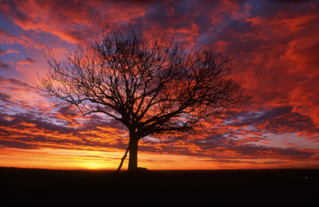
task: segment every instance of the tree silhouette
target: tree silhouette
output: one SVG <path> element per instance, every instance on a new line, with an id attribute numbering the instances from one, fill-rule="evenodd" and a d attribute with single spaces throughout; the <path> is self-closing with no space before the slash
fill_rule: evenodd
<path id="1" fill-rule="evenodd" d="M 46 78 L 39 78 L 38 88 L 78 107 L 83 115 L 94 113 L 103 113 L 110 117 L 123 123 L 129 131 L 129 142 L 128 147 L 117 171 L 119 171 L 128 152 L 130 152 L 128 170 L 133 172 L 139 168 L 137 163 L 138 143 L 141 138 L 148 136 L 167 136 L 173 134 L 180 137 L 186 133 L 196 132 L 201 127 L 203 122 L 219 117 L 242 102 L 249 100 L 251 96 L 244 95 L 241 87 L 243 83 L 242 79 L 236 80 L 228 77 L 232 70 L 229 59 L 216 52 L 210 47 L 204 47 L 198 50 L 182 46 L 179 42 L 162 38 L 149 38 L 133 31 L 129 33 L 124 33 L 111 29 L 106 29 L 101 38 L 97 38 L 88 48 L 79 47 L 67 56 L 68 61 L 63 64 L 54 58 L 50 51 L 47 60 L 50 67 Z"/>

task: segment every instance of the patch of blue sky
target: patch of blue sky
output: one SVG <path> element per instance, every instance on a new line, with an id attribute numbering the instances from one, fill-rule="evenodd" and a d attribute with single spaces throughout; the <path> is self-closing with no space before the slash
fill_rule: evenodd
<path id="1" fill-rule="evenodd" d="M 72 51 L 75 49 L 76 45 L 72 43 L 70 43 L 66 41 L 61 39 L 60 37 L 46 31 L 41 30 L 43 31 L 38 31 L 36 34 L 37 38 L 35 39 L 39 42 L 37 43 L 43 44 L 45 45 L 45 49 L 48 47 L 52 49 L 55 48 L 64 49 L 67 51 Z"/>
<path id="2" fill-rule="evenodd" d="M 4 16 L 0 11 L 0 29 L 4 29 L 6 30 L 13 35 L 17 34 L 23 30 L 20 26 L 18 26 L 15 24 L 13 22 L 8 16 Z"/>
<path id="3" fill-rule="evenodd" d="M 203 44 L 207 44 L 208 38 L 209 37 L 205 34 L 203 35 L 199 38 L 199 42 Z"/>
<path id="4" fill-rule="evenodd" d="M 15 115 L 20 112 L 21 112 L 21 108 L 16 106 L 5 106 L 5 114 L 10 116 Z M 0 104 L 4 103 L 0 101 Z"/>
<path id="5" fill-rule="evenodd" d="M 250 2 L 246 2 L 255 9 L 259 9 L 261 6 L 261 1 L 248 1 Z"/>

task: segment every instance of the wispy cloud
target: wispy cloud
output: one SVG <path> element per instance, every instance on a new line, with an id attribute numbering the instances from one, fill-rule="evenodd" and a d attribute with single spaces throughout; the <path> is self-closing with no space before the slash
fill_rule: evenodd
<path id="1" fill-rule="evenodd" d="M 28 57 L 24 60 L 18 61 L 18 64 L 21 65 L 32 65 L 36 64 L 36 61 L 31 58 Z"/>
<path id="2" fill-rule="evenodd" d="M 9 49 L 5 52 L 8 53 L 14 53 L 18 54 L 20 52 L 18 51 L 19 50 Z"/>
<path id="3" fill-rule="evenodd" d="M 4 55 L 5 53 L 1 48 L 0 51 L 0 56 Z"/>
<path id="4" fill-rule="evenodd" d="M 0 69 L 5 69 L 6 70 L 10 68 L 11 67 L 7 64 L 0 61 Z"/>

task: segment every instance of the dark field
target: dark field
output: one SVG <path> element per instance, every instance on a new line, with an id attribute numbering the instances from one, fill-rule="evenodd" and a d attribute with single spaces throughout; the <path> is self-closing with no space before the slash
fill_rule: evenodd
<path id="1" fill-rule="evenodd" d="M 256 206 L 319 206 L 319 170 L 249 170 L 197 171 L 155 171 L 151 173 L 136 175 L 131 175 L 124 172 L 117 176 L 114 172 L 92 171 L 71 171 L 34 169 L 0 168 L 0 206 L 10 206 L 14 205 L 27 206 L 31 205 L 46 206 L 168 206 L 211 206 L 215 205 Z"/>

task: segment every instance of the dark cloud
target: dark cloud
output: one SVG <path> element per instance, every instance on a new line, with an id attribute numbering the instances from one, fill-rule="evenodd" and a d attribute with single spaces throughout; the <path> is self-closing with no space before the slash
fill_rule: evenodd
<path id="1" fill-rule="evenodd" d="M 31 63 L 36 63 L 36 61 L 31 58 L 27 57 L 26 60 L 27 61 Z"/>
<path id="2" fill-rule="evenodd" d="M 2 7 L 2 9 L 1 8 L 0 11 L 4 12 L 8 12 L 8 8 L 10 8 L 10 10 L 9 10 L 13 18 L 17 19 L 18 20 L 23 23 L 28 24 L 26 23 L 30 22 L 30 17 L 24 13 L 19 10 L 18 6 L 15 1 L 8 1 L 7 3 L 6 1 L 7 7 Z"/>
<path id="3" fill-rule="evenodd" d="M 41 112 L 35 111 L 28 111 L 24 113 L 18 112 L 14 114 L 9 114 L 0 109 L 0 133 L 1 139 L 0 144 L 8 147 L 23 148 L 23 149 L 27 148 L 31 149 L 45 147 L 69 149 L 82 149 L 89 147 L 104 149 L 111 147 L 122 149 L 126 148 L 127 143 L 122 143 L 123 141 L 121 137 L 123 133 L 127 133 L 122 124 L 117 121 L 106 119 L 97 115 L 93 115 L 92 117 L 87 117 L 87 120 L 83 122 L 82 128 L 71 127 L 58 121 L 58 118 L 53 114 L 56 112 L 46 113 L 45 117 Z M 56 111 L 66 116 L 69 115 L 78 116 L 79 114 L 74 113 L 74 109 L 70 110 L 70 106 L 63 106 Z M 120 131 L 111 132 L 118 127 Z M 10 98 L 6 96 L 2 98 Z M 62 119 L 65 117 L 59 117 Z"/>
<path id="4" fill-rule="evenodd" d="M 5 69 L 6 70 L 10 68 L 10 66 L 9 65 L 4 63 L 0 61 L 0 69 Z"/>
<path id="5" fill-rule="evenodd" d="M 6 103 L 11 103 L 10 99 L 12 98 L 7 94 L 3 93 L 0 92 L 0 100 Z"/>
<path id="6" fill-rule="evenodd" d="M 21 65 L 33 65 L 37 63 L 36 61 L 31 58 L 28 57 L 24 60 L 18 61 L 18 64 Z"/>
<path id="7" fill-rule="evenodd" d="M 292 109 L 292 107 L 279 107 L 281 108 L 270 109 L 272 110 L 267 110 L 259 112 L 244 112 L 233 116 L 232 118 L 232 122 L 228 123 L 225 123 L 226 126 L 230 126 L 243 127 L 253 124 L 265 123 L 266 122 L 270 120 L 283 114 L 290 113 Z"/>
<path id="8" fill-rule="evenodd" d="M 31 86 L 28 84 L 16 79 L 12 78 L 7 78 L 0 76 L 0 83 L 2 86 L 3 87 L 8 86 L 6 85 L 11 84 L 21 88 L 24 88 L 29 90 L 34 89 L 32 90 L 36 89 L 32 86 Z"/>
<path id="9" fill-rule="evenodd" d="M 1 140 L 0 141 L 0 145 L 4 146 L 5 147 L 15 148 L 22 149 L 39 149 L 42 147 L 35 144 L 36 143 L 20 142 L 20 138 L 17 139 L 13 141 Z"/>
<path id="10" fill-rule="evenodd" d="M 0 113 L 0 122 L 2 138 L 0 144 L 4 146 L 25 149 L 41 148 L 46 147 L 64 149 L 85 149 L 92 146 L 96 150 L 106 150 L 110 147 L 125 150 L 127 146 L 127 136 L 124 140 L 120 131 L 126 129 L 122 124 L 114 120 L 109 120 L 105 119 L 99 115 L 93 115 L 83 122 L 83 126 L 79 128 L 71 127 L 54 122 L 53 115 L 45 116 L 35 110 L 34 112 L 18 113 L 12 115 L 4 112 Z M 177 141 L 164 144 L 152 142 L 145 140 L 141 144 L 139 148 L 140 152 L 145 152 L 186 155 L 191 156 L 198 156 L 216 159 L 240 159 L 255 158 L 298 159 L 310 159 L 318 153 L 314 150 L 305 150 L 293 148 L 285 148 L 261 146 L 237 139 L 236 132 L 218 134 L 208 137 L 204 140 L 197 140 L 193 142 L 189 142 L 190 146 L 179 146 Z M 77 115 L 73 109 L 70 110 L 70 106 L 62 106 L 56 111 L 64 115 L 71 115 L 75 117 Z M 247 141 L 259 141 L 263 138 L 257 137 L 250 137 L 253 139 Z M 111 138 L 114 129 L 121 130 L 115 132 L 116 139 Z M 225 154 L 225 151 L 231 152 L 234 156 Z M 284 113 L 276 111 L 272 114 Z"/>
<path id="11" fill-rule="evenodd" d="M 3 56 L 5 53 L 1 48 L 0 51 L 0 56 Z"/>
<path id="12" fill-rule="evenodd" d="M 234 116 L 232 121 L 224 123 L 226 126 L 243 127 L 251 126 L 255 127 L 259 130 L 269 133 L 279 134 L 288 133 L 301 132 L 306 131 L 313 134 L 319 133 L 319 129 L 316 125 L 311 118 L 292 111 L 293 107 L 280 107 L 274 109 L 262 111 L 263 112 L 246 112 L 239 115 Z"/>
<path id="13" fill-rule="evenodd" d="M 267 162 L 263 162 L 263 164 L 278 164 L 285 163 L 285 161 L 271 161 Z"/>
<path id="14" fill-rule="evenodd" d="M 73 106 L 71 105 L 67 106 L 60 106 L 58 110 L 59 113 L 63 115 L 70 115 L 74 117 L 78 115 L 78 110 L 73 108 Z"/>
<path id="15" fill-rule="evenodd" d="M 268 147 L 249 144 L 238 145 L 238 142 L 228 140 L 224 140 L 224 141 L 216 143 L 204 143 L 200 145 L 197 143 L 196 151 L 192 151 L 193 148 L 190 146 L 189 148 L 185 147 L 181 148 L 176 147 L 165 147 L 159 148 L 155 146 L 150 146 L 146 147 L 142 145 L 138 148 L 142 151 L 157 153 L 174 154 L 186 155 L 191 156 L 197 156 L 210 158 L 217 159 L 215 158 L 234 159 L 253 159 L 257 158 L 262 159 L 292 159 L 296 160 L 301 159 L 310 159 L 315 156 L 316 156 L 317 152 L 316 150 L 305 150 L 293 148 Z M 226 151 L 231 152 L 229 156 L 225 151 Z M 241 160 L 237 162 L 242 162 Z M 234 154 L 235 156 L 230 155 Z"/>
<path id="16" fill-rule="evenodd" d="M 232 149 L 233 150 L 239 154 L 244 157 L 248 155 L 254 157 L 260 157 L 258 158 L 266 157 L 270 157 L 266 154 L 272 153 L 273 155 L 272 157 L 288 158 L 288 157 L 296 159 L 296 158 L 301 159 L 305 159 L 310 158 L 315 155 L 316 155 L 316 152 L 303 151 L 303 150 L 292 148 L 284 148 L 268 147 L 252 145 L 244 145 L 240 146 L 236 146 L 228 147 L 228 149 Z M 238 158 L 237 156 L 233 158 Z"/>

